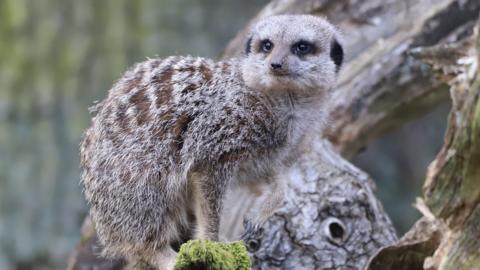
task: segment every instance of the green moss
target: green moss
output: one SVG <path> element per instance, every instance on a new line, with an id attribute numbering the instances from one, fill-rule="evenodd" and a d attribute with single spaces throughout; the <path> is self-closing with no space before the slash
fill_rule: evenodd
<path id="1" fill-rule="evenodd" d="M 191 240 L 182 245 L 178 254 L 176 261 L 175 270 L 207 269 L 210 270 L 247 270 L 251 268 L 251 263 L 246 249 L 242 241 L 238 241 L 230 243 L 223 243 L 204 240 Z M 133 268 L 135 270 L 153 270 L 155 269 L 143 261 L 139 261 Z"/>
<path id="2" fill-rule="evenodd" d="M 250 269 L 251 265 L 248 254 L 243 242 L 239 241 L 233 242 L 228 244 L 203 240 L 191 240 L 181 246 L 177 259 L 175 270 L 183 270 L 200 268 L 201 270 L 205 265 L 211 270 L 245 270 Z"/>

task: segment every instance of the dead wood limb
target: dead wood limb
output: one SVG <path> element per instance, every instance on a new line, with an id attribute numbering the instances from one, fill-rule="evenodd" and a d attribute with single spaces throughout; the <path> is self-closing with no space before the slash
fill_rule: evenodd
<path id="1" fill-rule="evenodd" d="M 328 139 L 339 149 L 343 156 L 350 157 L 386 131 L 399 127 L 405 123 L 424 114 L 440 103 L 448 100 L 448 86 L 434 79 L 428 66 L 409 56 L 409 49 L 421 46 L 428 46 L 460 39 L 471 30 L 480 10 L 480 2 L 476 0 L 459 1 L 455 0 L 410 0 L 402 1 L 392 0 L 348 1 L 324 0 L 282 0 L 270 2 L 248 25 L 262 17 L 275 14 L 292 13 L 312 14 L 326 17 L 340 28 L 344 34 L 343 43 L 347 54 L 345 67 L 341 72 L 341 76 L 331 111 L 331 119 L 333 124 L 327 133 Z M 247 33 L 247 27 L 236 36 L 227 47 L 222 56 L 229 57 L 241 53 Z"/>
<path id="2" fill-rule="evenodd" d="M 410 269 L 480 269 L 480 204 L 480 71 L 478 67 L 480 62 L 480 38 L 478 34 L 480 26 L 480 20 L 475 30 L 471 35 L 455 43 L 437 45 L 432 47 L 424 47 L 416 48 L 411 52 L 414 56 L 431 65 L 435 78 L 449 85 L 453 105 L 448 118 L 448 126 L 446 131 L 444 145 L 434 161 L 430 164 L 424 186 L 424 199 L 418 201 L 417 206 L 424 215 L 422 230 L 417 226 L 411 229 L 406 235 L 414 235 L 415 239 L 403 239 L 398 244 L 384 248 L 373 258 L 368 269 L 402 269 L 399 265 L 409 265 Z M 404 254 L 414 254 L 413 258 L 405 258 Z"/>

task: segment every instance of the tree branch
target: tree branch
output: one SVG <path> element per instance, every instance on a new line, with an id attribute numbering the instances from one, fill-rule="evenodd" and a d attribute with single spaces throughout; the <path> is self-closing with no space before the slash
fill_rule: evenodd
<path id="1" fill-rule="evenodd" d="M 478 67 L 480 60 L 480 38 L 478 34 L 480 26 L 480 20 L 473 35 L 460 43 L 448 46 L 436 47 L 426 51 L 431 53 L 431 62 L 436 68 L 440 67 L 443 79 L 448 77 L 447 81 L 451 87 L 451 94 L 454 105 L 450 114 L 444 145 L 437 157 L 430 165 L 424 187 L 425 202 L 437 219 L 445 222 L 447 226 L 442 242 L 432 258 L 427 261 L 427 269 L 475 269 L 480 265 L 480 210 L 480 71 Z"/>
<path id="2" fill-rule="evenodd" d="M 419 61 L 409 56 L 408 52 L 411 48 L 438 44 L 459 39 L 471 30 L 480 10 L 480 3 L 476 0 L 459 1 L 453 0 L 439 0 L 435 1 L 425 0 L 412 1 L 382 0 L 361 1 L 349 0 L 344 1 L 326 0 L 283 0 L 273 1 L 262 10 L 248 25 L 265 16 L 286 13 L 304 13 L 325 16 L 345 33 L 343 43 L 347 54 L 345 67 L 342 71 L 331 111 L 332 126 L 327 132 L 327 137 L 340 151 L 347 158 L 352 156 L 380 135 L 428 112 L 438 104 L 448 100 L 448 86 L 432 78 L 430 69 Z M 236 36 L 227 47 L 222 56 L 227 58 L 242 52 L 243 45 L 248 27 Z"/>
<path id="3" fill-rule="evenodd" d="M 420 226 L 416 226 L 406 234 L 414 237 L 404 237 L 398 244 L 384 248 L 371 260 L 368 270 L 386 269 L 477 269 L 480 264 L 480 244 L 478 240 L 480 236 L 480 166 L 480 71 L 478 67 L 480 60 L 480 38 L 478 34 L 480 26 L 480 20 L 472 35 L 456 43 L 438 45 L 431 47 L 421 47 L 413 50 L 412 55 L 431 65 L 437 79 L 449 85 L 453 105 L 449 116 L 444 145 L 434 161 L 430 164 L 424 187 L 424 200 L 417 201 L 417 206 L 424 215 Z M 413 258 L 406 258 L 404 254 L 413 254 Z M 408 265 L 412 268 L 403 268 L 399 265 Z"/>

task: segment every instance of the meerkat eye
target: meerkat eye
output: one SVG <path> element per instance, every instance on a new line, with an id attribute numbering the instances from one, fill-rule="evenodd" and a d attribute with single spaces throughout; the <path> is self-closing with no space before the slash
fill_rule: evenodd
<path id="1" fill-rule="evenodd" d="M 304 56 L 308 54 L 313 54 L 315 51 L 315 47 L 312 43 L 305 41 L 299 41 L 293 45 L 291 49 L 293 54 L 297 55 L 298 56 Z"/>
<path id="2" fill-rule="evenodd" d="M 269 53 L 273 48 L 273 44 L 270 40 L 266 39 L 267 40 L 263 40 L 260 45 L 260 51 L 265 53 Z"/>

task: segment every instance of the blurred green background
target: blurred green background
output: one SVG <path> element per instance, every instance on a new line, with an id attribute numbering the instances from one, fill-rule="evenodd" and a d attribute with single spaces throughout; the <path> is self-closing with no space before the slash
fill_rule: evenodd
<path id="1" fill-rule="evenodd" d="M 268 0 L 137 0 L 0 0 L 0 269 L 63 269 L 69 252 L 79 239 L 79 229 L 87 210 L 79 184 L 79 162 L 78 147 L 82 132 L 88 126 L 90 117 L 87 109 L 96 100 L 102 99 L 111 85 L 127 67 L 148 57 L 184 54 L 216 57 L 227 43 Z M 419 215 L 410 206 L 420 191 L 426 167 L 440 148 L 448 105 L 445 105 L 401 130 L 383 137 L 354 159 L 355 163 L 369 172 L 378 183 L 380 195 L 400 232 L 405 231 Z"/>

